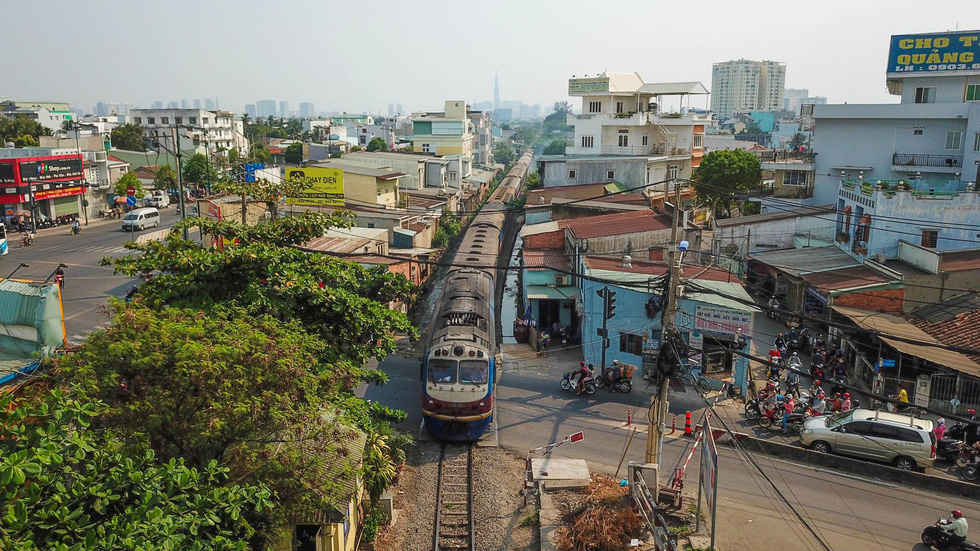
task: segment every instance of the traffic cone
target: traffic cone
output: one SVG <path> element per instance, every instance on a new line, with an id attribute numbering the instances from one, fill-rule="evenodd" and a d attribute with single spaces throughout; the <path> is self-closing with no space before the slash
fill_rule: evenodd
<path id="1" fill-rule="evenodd" d="M 693 436 L 691 421 L 691 412 L 686 412 L 685 419 L 685 423 L 684 436 Z"/>

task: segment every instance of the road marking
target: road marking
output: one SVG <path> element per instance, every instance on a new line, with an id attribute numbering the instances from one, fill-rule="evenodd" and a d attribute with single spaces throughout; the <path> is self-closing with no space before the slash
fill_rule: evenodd
<path id="1" fill-rule="evenodd" d="M 899 488 L 899 485 L 888 483 L 875 479 L 848 474 L 833 470 L 821 468 L 814 468 L 815 473 L 816 472 L 828 474 L 876 485 L 891 488 Z"/>

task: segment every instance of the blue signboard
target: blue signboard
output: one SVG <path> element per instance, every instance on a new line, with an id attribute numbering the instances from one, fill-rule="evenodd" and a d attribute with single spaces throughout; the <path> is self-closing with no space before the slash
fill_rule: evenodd
<path id="1" fill-rule="evenodd" d="M 980 74 L 980 31 L 966 31 L 892 36 L 888 60 L 887 75 L 892 76 L 931 75 L 954 73 Z"/>
<path id="2" fill-rule="evenodd" d="M 131 195 L 126 197 L 126 201 L 127 205 L 133 206 L 136 205 L 136 197 Z"/>
<path id="3" fill-rule="evenodd" d="M 881 362 L 881 366 L 884 367 L 890 368 L 894 368 L 897 362 L 893 359 L 882 359 Z"/>
<path id="4" fill-rule="evenodd" d="M 265 163 L 245 163 L 244 168 L 245 172 L 249 173 L 253 173 L 257 170 L 261 170 L 265 168 Z"/>

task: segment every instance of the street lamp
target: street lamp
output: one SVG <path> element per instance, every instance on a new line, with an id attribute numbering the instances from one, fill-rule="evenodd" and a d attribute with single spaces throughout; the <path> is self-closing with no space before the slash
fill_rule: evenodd
<path id="1" fill-rule="evenodd" d="M 20 262 L 19 265 L 10 272 L 5 279 L 10 279 L 20 268 L 29 267 L 29 265 L 23 262 Z"/>
<path id="2" fill-rule="evenodd" d="M 88 209 L 87 190 L 88 186 L 85 177 L 85 167 L 84 162 L 85 162 L 80 145 L 79 136 L 80 138 L 80 122 L 73 120 L 68 120 L 74 124 L 76 147 L 81 158 L 82 168 L 82 186 L 83 192 L 82 209 L 86 227 L 89 225 L 87 210 Z"/>

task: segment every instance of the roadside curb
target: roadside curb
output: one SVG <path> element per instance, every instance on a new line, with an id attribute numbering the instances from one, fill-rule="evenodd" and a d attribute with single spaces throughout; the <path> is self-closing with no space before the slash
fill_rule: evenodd
<path id="1" fill-rule="evenodd" d="M 886 465 L 868 462 L 837 455 L 820 453 L 797 446 L 793 446 L 756 438 L 748 434 L 740 433 L 732 433 L 738 441 L 743 442 L 746 450 L 753 453 L 761 453 L 805 465 L 833 469 L 867 478 L 896 483 L 936 492 L 940 492 L 960 497 L 974 498 L 980 490 L 980 485 L 955 479 L 930 475 L 913 471 L 906 471 Z M 717 438 L 718 431 L 714 431 L 718 443 L 734 447 L 734 441 L 725 433 L 723 438 Z"/>

